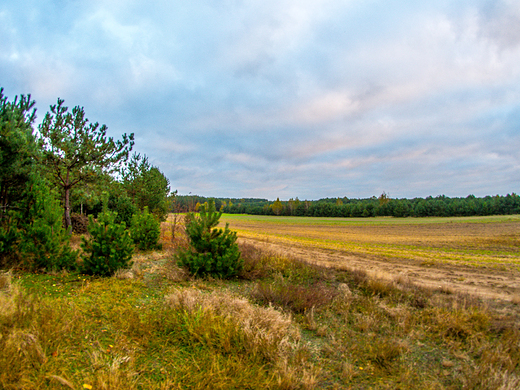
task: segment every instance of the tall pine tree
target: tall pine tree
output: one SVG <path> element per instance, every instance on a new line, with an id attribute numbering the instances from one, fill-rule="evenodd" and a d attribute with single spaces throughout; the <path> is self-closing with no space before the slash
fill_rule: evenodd
<path id="1" fill-rule="evenodd" d="M 107 129 L 105 125 L 100 126 L 97 122 L 91 124 L 85 116 L 84 107 L 75 106 L 70 113 L 67 107 L 63 105 L 64 100 L 58 99 L 57 104 L 51 106 L 39 128 L 41 136 L 40 140 L 44 155 L 43 161 L 52 173 L 55 184 L 61 187 L 63 191 L 65 224 L 68 229 L 71 225 L 70 208 L 70 197 L 71 189 L 79 183 L 92 178 L 100 171 L 109 172 L 116 168 L 119 162 L 127 159 L 134 143 L 134 134 L 122 134 L 122 140 L 116 140 L 106 135 Z"/>

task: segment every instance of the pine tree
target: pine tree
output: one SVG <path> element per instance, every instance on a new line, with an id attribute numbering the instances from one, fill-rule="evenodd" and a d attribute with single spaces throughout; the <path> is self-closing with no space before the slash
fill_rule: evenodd
<path id="1" fill-rule="evenodd" d="M 98 123 L 90 123 L 85 114 L 83 107 L 75 106 L 70 113 L 67 107 L 63 105 L 64 100 L 58 99 L 57 104 L 50 107 L 51 111 L 47 113 L 39 129 L 41 135 L 40 142 L 41 146 L 44 150 L 44 162 L 52 173 L 55 183 L 63 189 L 64 201 L 64 213 L 65 223 L 67 228 L 71 227 L 70 208 L 70 197 L 71 189 L 79 183 L 94 178 L 99 171 L 110 171 L 117 167 L 117 163 L 127 159 L 134 143 L 134 137 L 133 133 L 128 136 L 124 133 L 121 140 L 114 141 L 112 137 L 106 137 L 107 128 L 104 124 L 100 127 Z"/>
<path id="2" fill-rule="evenodd" d="M 31 174 L 34 170 L 38 153 L 32 126 L 36 116 L 35 102 L 31 100 L 30 95 L 17 97 L 11 102 L 3 94 L 3 88 L 0 88 L 0 222 L 9 210 L 17 207 L 16 202 L 20 200 Z"/>
<path id="3" fill-rule="evenodd" d="M 243 266 L 243 262 L 240 252 L 236 243 L 237 237 L 235 232 L 229 230 L 229 224 L 226 224 L 225 229 L 217 229 L 222 212 L 216 212 L 215 203 L 212 199 L 200 206 L 198 218 L 192 213 L 187 214 L 186 231 L 190 241 L 191 248 L 185 251 L 179 252 L 178 257 L 179 264 L 188 268 L 189 272 L 196 276 L 202 276 L 209 275 L 221 278 L 230 278 L 237 275 L 241 270 Z"/>

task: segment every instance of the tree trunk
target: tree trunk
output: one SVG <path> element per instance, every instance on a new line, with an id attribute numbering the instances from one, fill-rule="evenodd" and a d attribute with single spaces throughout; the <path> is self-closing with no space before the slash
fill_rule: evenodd
<path id="1" fill-rule="evenodd" d="M 65 193 L 64 204 L 64 212 L 65 226 L 70 235 L 71 231 L 72 232 L 71 226 L 70 205 L 70 190 L 69 186 L 64 188 Z"/>
<path id="2" fill-rule="evenodd" d="M 0 185 L 0 222 L 1 222 L 5 213 L 7 213 L 7 192 L 6 188 L 7 186 L 3 185 L 5 186 Z"/>

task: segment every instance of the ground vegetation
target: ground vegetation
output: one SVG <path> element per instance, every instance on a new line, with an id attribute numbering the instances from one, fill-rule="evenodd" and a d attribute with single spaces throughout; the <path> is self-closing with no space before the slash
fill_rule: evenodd
<path id="1" fill-rule="evenodd" d="M 242 243 L 240 248 L 245 265 L 234 281 L 193 278 L 177 265 L 172 251 L 184 247 L 187 237 L 178 233 L 172 242 L 170 229 L 166 221 L 162 228 L 162 241 L 169 244 L 161 251 L 136 255 L 132 268 L 107 279 L 72 273 L 39 274 L 8 272 L 0 275 L 0 378 L 0 387 L 8 389 L 98 388 L 103 389 L 211 388 L 290 389 L 395 389 L 499 389 L 513 389 L 519 386 L 520 339 L 518 302 L 488 301 L 476 296 L 416 285 L 406 278 L 380 279 L 360 270 L 308 263 L 309 259 L 293 257 L 272 250 L 263 243 Z"/>

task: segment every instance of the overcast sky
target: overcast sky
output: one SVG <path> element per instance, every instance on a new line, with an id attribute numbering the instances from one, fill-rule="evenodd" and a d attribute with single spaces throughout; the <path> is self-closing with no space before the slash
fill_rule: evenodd
<path id="1" fill-rule="evenodd" d="M 385 192 L 391 197 L 462 196 L 520 193 L 520 0 L 262 0 L 156 0 L 152 1 L 96 0 L 3 0 L 0 4 L 0 85 L 8 97 L 30 93 L 37 104 L 39 122 L 59 96 L 70 107 L 82 105 L 89 120 L 107 125 L 111 136 L 119 138 L 122 133 L 136 133 L 135 151 L 145 155 L 170 179 L 172 190 L 206 196 L 317 199 L 325 197 L 365 198 Z"/>

